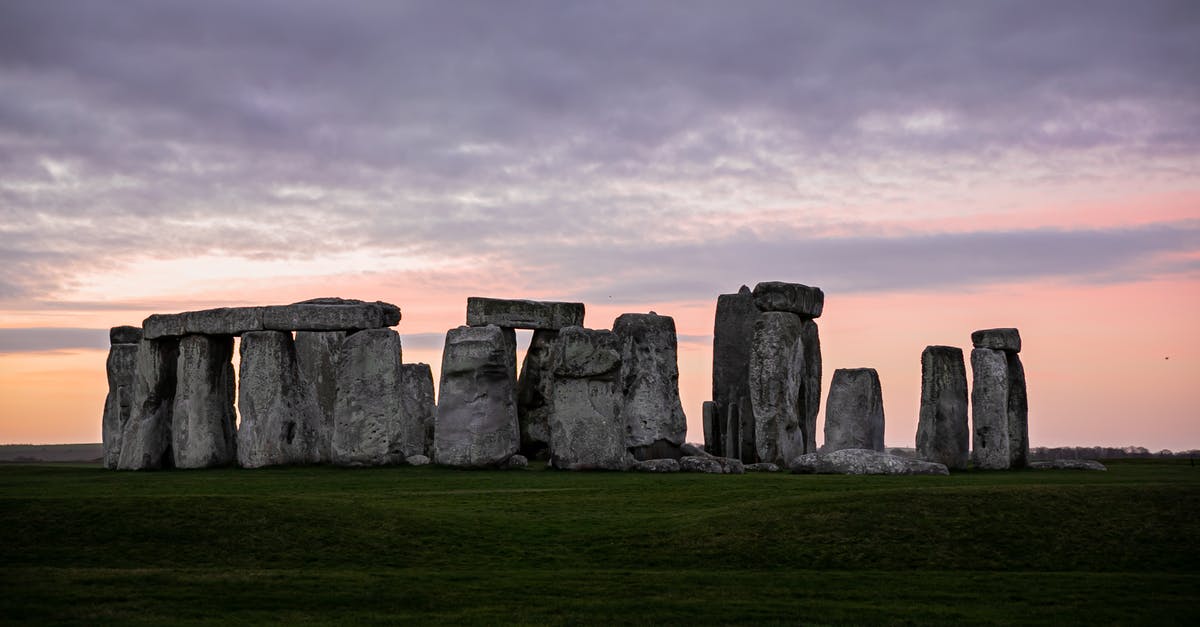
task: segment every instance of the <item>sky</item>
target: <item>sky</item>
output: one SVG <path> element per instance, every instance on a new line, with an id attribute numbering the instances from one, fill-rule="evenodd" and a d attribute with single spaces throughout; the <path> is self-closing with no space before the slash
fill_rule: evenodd
<path id="1" fill-rule="evenodd" d="M 711 397 L 711 347 L 716 296 L 771 279 L 821 286 L 827 297 L 821 328 L 826 387 L 835 368 L 874 367 L 881 373 L 888 446 L 913 446 L 920 392 L 920 353 L 927 344 L 969 347 L 971 330 L 1015 325 L 1023 335 L 1032 446 L 1086 445 L 1200 448 L 1200 8 L 1192 1 L 704 2 L 53 2 L 8 0 L 0 8 L 0 443 L 99 442 L 108 326 L 139 323 L 146 315 L 211 307 L 286 303 L 327 295 L 399 304 L 404 360 L 439 364 L 445 330 L 464 323 L 467 296 L 583 301 L 589 328 L 608 328 L 620 313 L 652 311 L 674 317 L 679 333 L 680 386 L 691 441 L 702 441 L 701 403 Z"/>

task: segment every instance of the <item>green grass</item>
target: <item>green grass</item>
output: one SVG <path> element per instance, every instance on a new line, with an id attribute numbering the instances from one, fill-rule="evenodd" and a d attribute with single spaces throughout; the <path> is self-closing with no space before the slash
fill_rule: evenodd
<path id="1" fill-rule="evenodd" d="M 996 623 L 1195 624 L 1200 603 L 1200 470 L 1183 461 L 1111 463 L 1109 473 L 1054 471 L 955 474 L 949 477 L 726 476 L 455 471 L 425 467 L 354 470 L 311 468 L 123 473 L 85 465 L 0 465 L 0 623 L 187 623 L 272 622 L 306 623 L 747 624 L 963 624 Z"/>

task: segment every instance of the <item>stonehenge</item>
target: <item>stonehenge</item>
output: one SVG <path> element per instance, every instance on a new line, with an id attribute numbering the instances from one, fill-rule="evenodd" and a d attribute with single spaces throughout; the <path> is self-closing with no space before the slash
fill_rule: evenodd
<path id="1" fill-rule="evenodd" d="M 523 469 L 535 458 L 553 469 L 728 474 L 771 472 L 865 474 L 944 474 L 950 470 L 1028 468 L 1028 401 L 1019 330 L 1009 327 L 972 332 L 970 412 L 963 350 L 953 346 L 927 346 L 922 354 L 921 398 L 914 460 L 884 453 L 884 416 L 880 376 L 874 368 L 835 369 L 826 400 L 823 447 L 818 451 L 816 433 L 821 397 L 822 359 L 817 318 L 823 313 L 824 295 L 820 288 L 771 280 L 717 298 L 713 340 L 712 399 L 702 403 L 704 445 L 689 443 L 679 387 L 679 346 L 674 318 L 653 312 L 620 314 L 609 329 L 585 328 L 583 303 L 469 297 L 464 324 L 446 331 L 438 386 L 429 364 L 403 363 L 399 307 L 388 303 L 322 297 L 286 305 L 231 307 L 148 316 L 141 326 L 112 327 L 106 371 L 109 387 L 102 414 L 103 464 L 107 469 L 138 470 L 326 464 L 343 466 L 436 465 L 463 468 Z M 533 332 L 518 372 L 517 330 Z M 236 341 L 241 366 L 233 367 Z"/>

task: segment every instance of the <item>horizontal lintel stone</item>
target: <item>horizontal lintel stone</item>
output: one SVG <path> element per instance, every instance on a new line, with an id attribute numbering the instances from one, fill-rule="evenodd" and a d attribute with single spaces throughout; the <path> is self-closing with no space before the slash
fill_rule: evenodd
<path id="1" fill-rule="evenodd" d="M 585 312 L 583 303 L 499 299 L 480 297 L 469 297 L 467 303 L 467 326 L 485 326 L 490 324 L 506 328 L 558 330 L 570 326 L 582 326 Z"/>
<path id="2" fill-rule="evenodd" d="M 143 324 L 145 339 L 153 339 L 193 334 L 216 335 L 240 335 L 247 332 L 267 330 L 286 331 L 324 331 L 355 330 L 390 327 L 399 323 L 401 315 L 399 308 L 389 303 L 324 298 L 281 306 L 220 308 L 171 314 L 155 314 L 148 317 Z"/>
<path id="3" fill-rule="evenodd" d="M 792 313 L 802 317 L 812 319 L 820 317 L 823 311 L 824 297 L 823 291 L 819 288 L 796 283 L 770 281 L 758 283 L 753 290 L 754 302 L 758 309 L 765 312 L 776 311 Z"/>
<path id="4" fill-rule="evenodd" d="M 995 328 L 974 331 L 971 335 L 972 343 L 975 348 L 986 348 L 1017 353 L 1021 351 L 1021 338 L 1017 328 Z"/>

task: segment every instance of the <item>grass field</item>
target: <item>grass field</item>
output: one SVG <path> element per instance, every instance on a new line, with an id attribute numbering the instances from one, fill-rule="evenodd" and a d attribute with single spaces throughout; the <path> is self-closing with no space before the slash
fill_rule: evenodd
<path id="1" fill-rule="evenodd" d="M 364 469 L 308 468 L 124 473 L 86 465 L 0 465 L 0 622 L 218 624 L 232 622 L 343 623 L 711 624 L 982 623 L 1194 624 L 1200 621 L 1200 470 L 1184 461 L 1111 462 L 1109 472 L 1040 471 L 956 474 L 949 477 L 866 477 L 763 475 L 727 476 L 563 473 L 550 471 L 470 472 L 425 467 Z"/>

